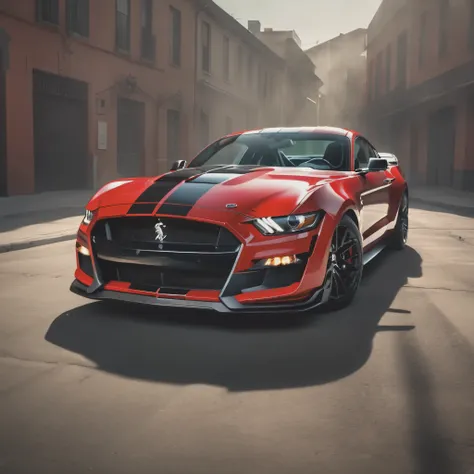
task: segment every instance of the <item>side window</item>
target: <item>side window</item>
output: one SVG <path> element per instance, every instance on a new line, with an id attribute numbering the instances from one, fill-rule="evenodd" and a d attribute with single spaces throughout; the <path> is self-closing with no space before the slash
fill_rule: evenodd
<path id="1" fill-rule="evenodd" d="M 378 154 L 374 147 L 367 142 L 367 145 L 369 153 L 369 159 L 372 158 L 379 158 Z"/>
<path id="2" fill-rule="evenodd" d="M 368 144 L 362 138 L 357 138 L 355 142 L 354 151 L 355 169 L 364 168 L 368 168 L 369 156 Z"/>

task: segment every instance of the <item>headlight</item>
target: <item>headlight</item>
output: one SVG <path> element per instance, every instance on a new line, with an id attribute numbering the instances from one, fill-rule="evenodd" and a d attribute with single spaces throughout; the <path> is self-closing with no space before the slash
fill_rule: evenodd
<path id="1" fill-rule="evenodd" d="M 86 209 L 85 214 L 83 220 L 83 224 L 88 225 L 89 225 L 92 220 L 94 216 L 94 212 Z"/>
<path id="2" fill-rule="evenodd" d="M 280 217 L 270 217 L 254 219 L 252 222 L 257 229 L 264 235 L 272 235 L 285 234 L 305 231 L 310 230 L 316 227 L 324 216 L 322 211 L 317 212 L 298 215 L 292 215 Z"/>

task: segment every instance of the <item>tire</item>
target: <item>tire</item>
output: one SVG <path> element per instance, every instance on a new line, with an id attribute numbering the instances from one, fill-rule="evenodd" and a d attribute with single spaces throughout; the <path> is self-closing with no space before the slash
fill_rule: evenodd
<path id="1" fill-rule="evenodd" d="M 328 263 L 327 277 L 332 281 L 330 298 L 325 305 L 325 309 L 331 311 L 339 310 L 348 306 L 354 298 L 357 292 L 362 277 L 363 267 L 363 254 L 362 239 L 359 228 L 353 220 L 348 215 L 344 215 L 335 230 L 332 240 Z M 346 256 L 350 254 L 350 258 L 342 259 L 338 255 L 338 250 L 335 244 L 339 246 L 339 250 L 345 247 L 347 247 L 348 243 L 344 244 L 344 238 L 347 238 L 352 244 L 350 248 L 342 255 Z M 344 282 L 340 283 L 344 273 L 349 275 L 345 285 L 346 291 L 341 295 L 336 294 L 337 290 L 344 287 Z M 346 230 L 349 234 L 343 234 Z M 339 269 L 337 272 L 335 266 Z M 343 233 L 341 238 L 341 232 Z M 349 236 L 349 238 L 343 236 Z"/>
<path id="2" fill-rule="evenodd" d="M 409 214 L 409 204 L 408 195 L 405 190 L 402 197 L 399 208 L 396 225 L 392 233 L 389 238 L 388 243 L 388 247 L 394 250 L 402 250 L 406 247 L 408 236 Z"/>

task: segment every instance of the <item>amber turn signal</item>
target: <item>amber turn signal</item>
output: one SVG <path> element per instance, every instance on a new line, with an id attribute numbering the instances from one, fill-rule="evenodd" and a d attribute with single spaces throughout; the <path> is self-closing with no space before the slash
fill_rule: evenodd
<path id="1" fill-rule="evenodd" d="M 297 262 L 297 258 L 294 254 L 290 256 L 285 256 L 268 258 L 265 262 L 264 266 L 269 266 L 273 267 L 289 265 Z"/>

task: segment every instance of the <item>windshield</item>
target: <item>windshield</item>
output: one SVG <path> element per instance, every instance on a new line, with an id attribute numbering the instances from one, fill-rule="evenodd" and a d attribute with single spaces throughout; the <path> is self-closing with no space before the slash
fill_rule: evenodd
<path id="1" fill-rule="evenodd" d="M 305 133 L 261 133 L 255 132 L 221 139 L 215 142 L 205 149 L 190 163 L 189 167 L 221 165 L 243 165 L 285 167 L 303 167 L 324 170 L 350 171 L 350 141 L 346 136 L 331 134 Z"/>

